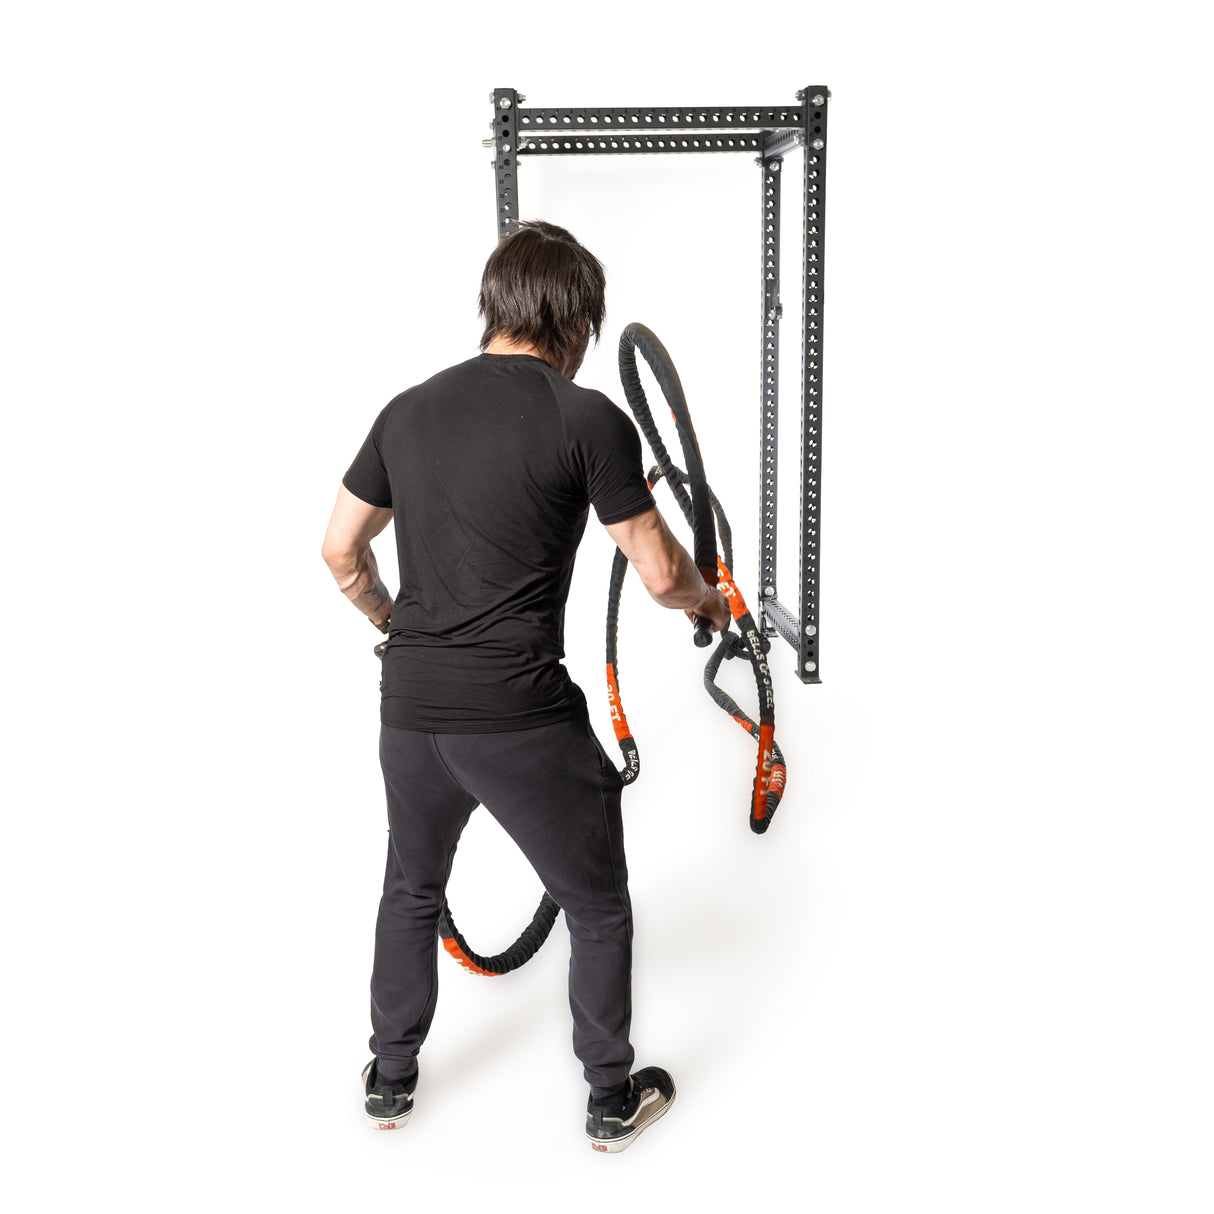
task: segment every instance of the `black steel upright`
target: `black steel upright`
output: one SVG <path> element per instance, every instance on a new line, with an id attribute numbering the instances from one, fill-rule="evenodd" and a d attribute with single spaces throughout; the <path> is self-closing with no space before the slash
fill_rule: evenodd
<path id="1" fill-rule="evenodd" d="M 518 138 L 518 95 L 515 89 L 498 88 L 491 94 L 494 108 L 493 139 L 497 202 L 497 223 L 499 239 L 519 220 L 517 180 Z"/>
<path id="2" fill-rule="evenodd" d="M 526 98 L 513 89 L 497 87 L 492 96 L 494 159 L 498 235 L 506 235 L 519 220 L 518 166 L 522 158 L 532 156 L 720 153 L 749 152 L 761 169 L 761 195 L 760 512 L 759 624 L 766 636 L 781 636 L 797 653 L 797 673 L 802 682 L 819 683 L 819 595 L 822 440 L 822 394 L 827 116 L 830 92 L 824 85 L 798 91 L 796 104 L 779 106 L 604 107 L 575 109 L 522 109 Z M 778 515 L 778 433 L 779 425 L 781 189 L 785 154 L 797 147 L 804 149 L 802 305 L 800 586 L 795 609 L 778 598 L 776 547 Z"/>

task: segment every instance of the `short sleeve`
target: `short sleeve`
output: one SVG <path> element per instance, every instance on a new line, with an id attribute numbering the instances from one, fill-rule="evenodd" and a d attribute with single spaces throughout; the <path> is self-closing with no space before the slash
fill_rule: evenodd
<path id="1" fill-rule="evenodd" d="M 343 484 L 349 492 L 367 504 L 382 508 L 391 508 L 393 504 L 389 479 L 382 457 L 381 441 L 389 406 L 379 414 L 360 450 L 342 479 Z"/>
<path id="2" fill-rule="evenodd" d="M 651 509 L 655 504 L 643 471 L 641 441 L 634 424 L 626 414 L 603 396 L 596 394 L 597 399 L 587 400 L 585 408 L 578 410 L 577 421 L 571 428 L 574 459 L 584 474 L 589 499 L 601 524 L 608 525 L 626 520 Z"/>

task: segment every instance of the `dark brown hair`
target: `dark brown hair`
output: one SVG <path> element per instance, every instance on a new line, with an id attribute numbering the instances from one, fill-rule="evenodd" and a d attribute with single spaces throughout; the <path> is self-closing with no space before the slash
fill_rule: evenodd
<path id="1" fill-rule="evenodd" d="M 525 222 L 501 239 L 485 265 L 479 298 L 479 312 L 487 323 L 479 346 L 483 351 L 498 335 L 518 343 L 528 343 L 547 353 L 559 368 L 593 336 L 598 341 L 605 312 L 605 275 L 601 263 L 564 228 L 539 220 Z"/>

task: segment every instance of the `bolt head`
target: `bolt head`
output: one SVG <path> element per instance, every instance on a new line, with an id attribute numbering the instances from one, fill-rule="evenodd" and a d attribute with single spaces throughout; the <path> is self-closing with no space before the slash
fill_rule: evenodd
<path id="1" fill-rule="evenodd" d="M 812 661 L 808 661 L 804 664 L 804 668 L 806 672 L 814 672 L 816 669 L 816 663 Z"/>
<path id="2" fill-rule="evenodd" d="M 796 92 L 796 100 L 800 101 L 804 99 L 805 95 L 805 90 L 800 90 Z"/>
<path id="3" fill-rule="evenodd" d="M 809 637 L 815 636 L 817 632 L 817 629 L 815 625 L 810 624 L 805 627 L 805 635 Z"/>
<path id="4" fill-rule="evenodd" d="M 510 97 L 503 96 L 499 102 L 499 107 L 504 110 L 509 109 L 512 104 Z"/>
<path id="5" fill-rule="evenodd" d="M 764 594 L 767 596 L 774 596 L 776 592 L 775 587 L 771 585 L 764 586 Z"/>
<path id="6" fill-rule="evenodd" d="M 813 105 L 818 106 L 823 105 L 826 99 L 822 94 L 815 94 L 811 100 Z"/>
<path id="7" fill-rule="evenodd" d="M 822 150 L 825 145 L 824 140 L 818 138 L 812 141 L 812 146 L 814 150 Z"/>

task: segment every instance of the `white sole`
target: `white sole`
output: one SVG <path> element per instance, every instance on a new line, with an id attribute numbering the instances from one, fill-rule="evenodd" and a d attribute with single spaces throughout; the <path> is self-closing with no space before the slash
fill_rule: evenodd
<path id="1" fill-rule="evenodd" d="M 377 1130 L 391 1130 L 403 1127 L 411 1115 L 411 1110 L 400 1116 L 392 1118 L 378 1118 L 366 1113 L 367 1121 Z"/>

